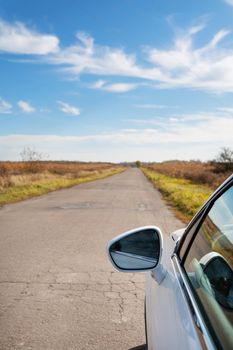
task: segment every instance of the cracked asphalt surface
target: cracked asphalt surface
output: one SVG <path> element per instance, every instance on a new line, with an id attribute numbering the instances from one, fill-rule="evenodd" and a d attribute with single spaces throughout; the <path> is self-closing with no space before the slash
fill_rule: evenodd
<path id="1" fill-rule="evenodd" d="M 144 327 L 144 274 L 120 273 L 114 270 L 107 257 L 106 246 L 108 240 L 124 231 L 140 226 L 153 224 L 159 226 L 165 235 L 173 230 L 184 226 L 175 217 L 162 200 L 160 195 L 138 169 L 130 169 L 125 172 L 102 180 L 84 184 L 12 205 L 7 205 L 0 209 L 0 350 L 12 349 L 67 350 L 79 349 L 118 350 L 142 348 L 145 342 Z"/>

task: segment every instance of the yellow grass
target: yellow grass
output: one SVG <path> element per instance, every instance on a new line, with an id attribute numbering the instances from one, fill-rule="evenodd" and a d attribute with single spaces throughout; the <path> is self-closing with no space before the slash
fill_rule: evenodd
<path id="1" fill-rule="evenodd" d="M 87 169 L 83 169 L 72 173 L 69 172 L 64 175 L 57 175 L 46 170 L 45 172 L 39 173 L 27 173 L 23 172 L 18 175 L 9 175 L 0 176 L 0 205 L 14 202 L 26 199 L 34 196 L 38 196 L 56 190 L 69 187 L 82 183 L 100 179 L 119 173 L 125 170 L 125 168 L 113 165 L 104 167 L 96 166 L 93 164 Z M 64 165 L 61 171 L 65 172 Z"/>
<path id="2" fill-rule="evenodd" d="M 176 178 L 186 179 L 198 184 L 204 184 L 210 187 L 214 190 L 229 176 L 231 175 L 231 171 L 220 171 L 221 167 L 218 163 L 213 163 L 207 162 L 207 163 L 199 161 L 167 161 L 160 163 L 150 163 L 147 167 L 156 172 L 165 175 Z"/>
<path id="3" fill-rule="evenodd" d="M 165 198 L 175 209 L 175 211 L 179 218 L 186 222 L 190 220 L 198 210 L 205 202 L 211 194 L 212 190 L 207 186 L 194 183 L 189 180 L 173 178 L 154 171 L 154 170 L 145 167 L 141 169 L 145 175 L 152 181 L 156 188 L 158 188 Z"/>

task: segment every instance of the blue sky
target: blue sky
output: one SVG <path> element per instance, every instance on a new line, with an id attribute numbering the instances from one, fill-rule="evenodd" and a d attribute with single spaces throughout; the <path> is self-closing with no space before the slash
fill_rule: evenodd
<path id="1" fill-rule="evenodd" d="M 19 160 L 23 147 L 29 147 L 48 155 L 49 159 L 93 161 L 158 161 L 174 159 L 195 159 L 208 160 L 214 158 L 221 147 L 233 147 L 233 4 L 233 0 L 173 0 L 134 0 L 62 1 L 0 0 L 0 160 Z"/>

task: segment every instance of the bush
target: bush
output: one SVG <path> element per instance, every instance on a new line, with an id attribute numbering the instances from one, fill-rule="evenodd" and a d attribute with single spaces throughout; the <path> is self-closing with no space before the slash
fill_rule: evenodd
<path id="1" fill-rule="evenodd" d="M 0 164 L 0 176 L 6 176 L 7 174 L 7 168 L 5 164 Z"/>
<path id="2" fill-rule="evenodd" d="M 186 179 L 198 184 L 205 184 L 209 186 L 213 189 L 216 189 L 231 173 L 230 171 L 226 171 L 226 168 L 217 166 L 215 162 L 209 162 L 205 163 L 200 161 L 168 161 L 166 162 L 149 164 L 147 167 L 161 174 L 175 178 Z"/>
<path id="3" fill-rule="evenodd" d="M 214 169 L 216 173 L 222 172 L 226 172 L 233 171 L 233 152 L 230 148 L 224 147 L 223 147 L 219 153 L 216 158 L 212 163 L 214 165 Z"/>

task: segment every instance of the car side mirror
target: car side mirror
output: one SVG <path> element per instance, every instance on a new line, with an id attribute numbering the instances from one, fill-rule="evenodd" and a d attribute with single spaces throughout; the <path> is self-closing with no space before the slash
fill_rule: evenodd
<path id="1" fill-rule="evenodd" d="M 110 241 L 107 248 L 110 260 L 115 268 L 121 271 L 130 272 L 144 271 L 153 270 L 159 263 L 161 259 L 163 242 L 162 235 L 160 229 L 154 226 L 145 226 L 126 232 Z"/>

